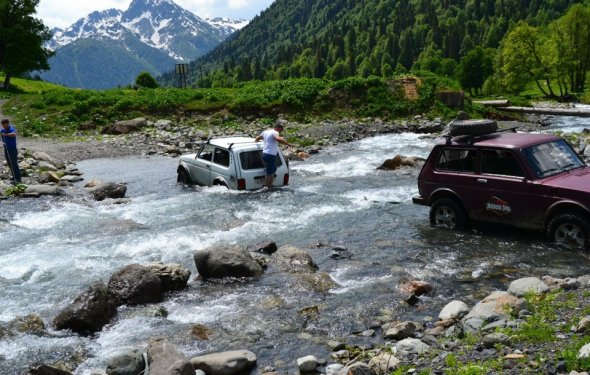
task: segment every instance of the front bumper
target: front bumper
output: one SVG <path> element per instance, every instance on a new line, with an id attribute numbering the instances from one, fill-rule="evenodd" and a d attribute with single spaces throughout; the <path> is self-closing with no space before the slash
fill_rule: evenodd
<path id="1" fill-rule="evenodd" d="M 416 196 L 412 198 L 412 202 L 415 204 L 424 206 L 428 206 L 428 202 L 422 197 L 420 196 Z"/>

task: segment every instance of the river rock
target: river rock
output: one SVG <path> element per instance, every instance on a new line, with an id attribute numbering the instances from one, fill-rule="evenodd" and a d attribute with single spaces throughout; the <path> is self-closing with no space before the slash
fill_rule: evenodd
<path id="1" fill-rule="evenodd" d="M 461 301 L 456 300 L 449 303 L 443 308 L 439 314 L 439 320 L 457 320 L 461 318 L 469 313 L 469 307 L 465 303 Z"/>
<path id="2" fill-rule="evenodd" d="M 35 363 L 29 366 L 29 374 L 32 375 L 72 375 L 72 373 L 53 367 L 39 363 Z"/>
<path id="3" fill-rule="evenodd" d="M 129 352 L 118 355 L 109 360 L 106 370 L 107 375 L 135 375 L 142 374 L 146 366 L 143 355 L 143 352 L 139 350 L 134 350 Z"/>
<path id="4" fill-rule="evenodd" d="M 293 246 L 287 245 L 279 248 L 273 256 L 270 263 L 281 272 L 302 273 L 313 273 L 319 268 L 314 262 L 311 256 L 307 252 Z"/>
<path id="5" fill-rule="evenodd" d="M 60 195 L 62 194 L 62 190 L 57 186 L 47 185 L 27 185 L 26 187 L 25 194 L 37 195 Z"/>
<path id="6" fill-rule="evenodd" d="M 172 263 L 168 264 L 164 264 L 160 262 L 153 262 L 144 265 L 152 270 L 160 279 L 162 286 L 164 292 L 169 291 L 175 291 L 185 289 L 191 274 L 192 272 L 179 264 Z"/>
<path id="7" fill-rule="evenodd" d="M 384 338 L 388 340 L 401 340 L 412 337 L 416 337 L 416 332 L 421 328 L 417 323 L 409 321 L 398 323 L 390 327 L 389 326 L 385 327 L 384 332 Z"/>
<path id="8" fill-rule="evenodd" d="M 246 350 L 237 350 L 235 351 L 231 351 L 216 353 L 195 357 L 190 360 L 194 370 L 202 370 L 208 375 L 231 375 L 244 372 L 251 369 L 256 364 L 257 358 L 254 353 Z"/>
<path id="9" fill-rule="evenodd" d="M 412 280 L 412 281 L 400 285 L 400 290 L 406 293 L 415 295 L 419 296 L 430 293 L 433 289 L 432 285 L 425 281 L 417 280 Z"/>
<path id="10" fill-rule="evenodd" d="M 252 257 L 245 249 L 237 246 L 217 246 L 212 248 L 199 251 L 194 254 L 194 259 L 198 273 L 203 279 L 213 278 L 236 277 L 257 277 L 263 274 L 263 269 Z"/>
<path id="11" fill-rule="evenodd" d="M 508 289 L 508 293 L 518 297 L 523 297 L 527 293 L 536 293 L 534 294 L 547 293 L 549 290 L 549 288 L 543 281 L 536 277 L 528 277 L 515 280 L 511 283 Z"/>
<path id="12" fill-rule="evenodd" d="M 512 310 L 518 313 L 524 301 L 504 291 L 495 291 L 476 304 L 464 319 L 477 318 L 487 321 L 492 321 L 500 319 L 505 319 L 509 317 L 509 311 Z"/>
<path id="13" fill-rule="evenodd" d="M 44 323 L 42 319 L 37 315 L 32 314 L 22 317 L 18 317 L 9 322 L 8 327 L 9 330 L 18 332 L 38 335 L 46 333 L 46 328 Z"/>
<path id="14" fill-rule="evenodd" d="M 400 155 L 396 155 L 391 159 L 387 159 L 376 169 L 385 170 L 394 170 L 398 169 L 402 166 L 415 167 L 420 159 L 415 158 L 411 157 L 405 157 Z"/>
<path id="15" fill-rule="evenodd" d="M 195 373 L 190 361 L 166 338 L 160 337 L 156 338 L 152 338 L 148 345 L 148 350 L 149 374 L 152 375 L 194 375 Z"/>
<path id="16" fill-rule="evenodd" d="M 381 353 L 376 356 L 370 359 L 368 364 L 375 374 L 388 374 L 396 370 L 400 363 L 400 359 L 396 358 L 394 354 L 390 353 Z"/>
<path id="17" fill-rule="evenodd" d="M 39 175 L 38 182 L 42 184 L 53 183 L 57 183 L 60 181 L 60 177 L 55 172 L 49 171 L 45 171 L 47 172 L 43 172 Z"/>
<path id="18" fill-rule="evenodd" d="M 89 191 L 93 196 L 96 201 L 101 201 L 107 198 L 111 198 L 116 199 L 125 197 L 126 190 L 127 188 L 125 184 L 119 183 L 108 182 L 106 183 L 99 183 L 89 189 Z"/>
<path id="19" fill-rule="evenodd" d="M 156 273 L 149 268 L 138 264 L 131 264 L 115 272 L 111 277 L 108 283 L 108 289 L 117 305 L 133 305 L 151 303 L 156 303 L 162 301 L 163 297 L 163 292 L 162 283 Z"/>
<path id="20" fill-rule="evenodd" d="M 131 120 L 119 121 L 104 127 L 101 132 L 103 134 L 110 134 L 114 135 L 127 134 L 137 131 L 141 130 L 143 127 L 147 126 L 147 120 L 144 118 L 136 118 Z"/>
<path id="21" fill-rule="evenodd" d="M 99 283 L 94 285 L 81 294 L 68 306 L 64 309 L 54 318 L 53 323 L 57 329 L 70 329 L 75 332 L 83 334 L 97 332 L 115 316 L 117 312 L 116 306 L 109 293 L 107 287 L 103 284 Z"/>
<path id="22" fill-rule="evenodd" d="M 278 248 L 277 247 L 276 242 L 272 241 L 271 242 L 261 243 L 248 246 L 247 251 L 250 252 L 254 252 L 266 254 L 272 254 L 276 252 Z"/>
<path id="23" fill-rule="evenodd" d="M 586 344 L 581 348 L 580 349 L 577 355 L 577 358 L 581 359 L 585 359 L 590 358 L 590 344 Z"/>
<path id="24" fill-rule="evenodd" d="M 422 354 L 426 352 L 430 349 L 430 346 L 422 342 L 421 340 L 413 338 L 407 338 L 396 343 L 395 346 L 398 354 L 404 356 L 409 355 Z"/>
<path id="25" fill-rule="evenodd" d="M 318 360 L 315 356 L 311 355 L 307 355 L 309 356 L 302 357 L 297 359 L 297 365 L 300 373 L 307 373 L 315 371 L 318 365 Z"/>

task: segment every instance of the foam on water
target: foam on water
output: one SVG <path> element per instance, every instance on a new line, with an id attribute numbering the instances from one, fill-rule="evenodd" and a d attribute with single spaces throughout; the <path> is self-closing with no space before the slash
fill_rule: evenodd
<path id="1" fill-rule="evenodd" d="M 338 286 L 330 290 L 330 293 L 335 294 L 343 294 L 354 290 L 363 288 L 368 285 L 385 282 L 393 278 L 391 275 L 374 276 L 353 277 L 349 277 L 348 273 L 352 270 L 348 267 L 342 267 L 331 272 L 330 276 Z"/>

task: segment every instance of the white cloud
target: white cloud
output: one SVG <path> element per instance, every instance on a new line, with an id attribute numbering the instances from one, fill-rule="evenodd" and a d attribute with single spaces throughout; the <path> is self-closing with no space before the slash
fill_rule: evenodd
<path id="1" fill-rule="evenodd" d="M 249 5 L 247 1 L 243 0 L 229 0 L 228 3 L 228 7 L 232 9 L 243 9 L 248 7 Z"/>
<path id="2" fill-rule="evenodd" d="M 50 28 L 57 27 L 65 28 L 94 11 L 100 11 L 113 8 L 121 10 L 126 10 L 131 2 L 130 0 L 40 0 L 37 10 L 37 17 L 43 20 L 44 24 Z M 235 19 L 250 19 L 269 6 L 275 0 L 173 0 L 180 6 L 192 12 L 202 18 L 223 16 Z"/>

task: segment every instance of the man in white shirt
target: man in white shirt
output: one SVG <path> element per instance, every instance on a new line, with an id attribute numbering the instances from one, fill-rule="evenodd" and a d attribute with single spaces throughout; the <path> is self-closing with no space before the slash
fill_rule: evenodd
<path id="1" fill-rule="evenodd" d="M 268 188 L 272 188 L 274 180 L 274 175 L 276 171 L 276 156 L 279 151 L 279 143 L 292 147 L 293 145 L 279 135 L 285 129 L 281 123 L 275 125 L 273 129 L 266 130 L 256 137 L 256 143 L 262 140 L 264 141 L 263 152 L 263 160 L 266 166 L 265 185 Z"/>

